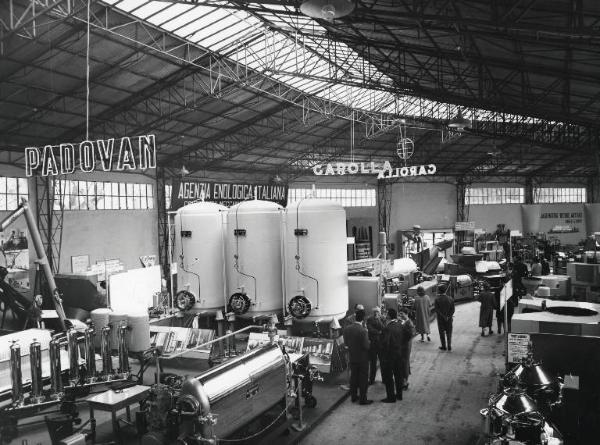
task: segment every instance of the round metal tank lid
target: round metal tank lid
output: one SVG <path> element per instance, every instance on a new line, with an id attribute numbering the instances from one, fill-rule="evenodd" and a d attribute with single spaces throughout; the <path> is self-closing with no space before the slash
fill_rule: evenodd
<path id="1" fill-rule="evenodd" d="M 227 210 L 227 207 L 216 203 L 210 202 L 199 202 L 186 205 L 177 210 L 177 214 L 212 214 Z"/>
<path id="2" fill-rule="evenodd" d="M 546 310 L 551 313 L 559 315 L 574 316 L 593 316 L 598 314 L 598 312 L 592 309 L 588 308 L 579 307 L 563 306 L 549 306 Z"/>
<path id="3" fill-rule="evenodd" d="M 276 203 L 271 201 L 257 200 L 247 200 L 239 203 L 229 208 L 229 212 L 234 213 L 232 212 L 243 213 L 249 213 L 272 212 L 277 212 L 283 209 L 283 207 Z"/>
<path id="4" fill-rule="evenodd" d="M 308 198 L 303 200 L 292 203 L 287 206 L 287 210 L 298 210 L 299 207 L 301 212 L 308 211 L 314 211 L 316 212 L 337 210 L 340 211 L 345 211 L 343 206 L 335 202 L 327 200 L 319 199 Z"/>

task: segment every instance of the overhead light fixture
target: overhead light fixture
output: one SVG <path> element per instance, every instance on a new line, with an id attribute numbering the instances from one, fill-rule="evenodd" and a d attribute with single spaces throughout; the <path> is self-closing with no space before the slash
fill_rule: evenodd
<path id="1" fill-rule="evenodd" d="M 180 172 L 181 176 L 185 176 L 189 174 L 190 174 L 190 172 L 186 167 L 185 165 L 182 165 Z"/>
<path id="2" fill-rule="evenodd" d="M 449 128 L 454 130 L 461 131 L 465 129 L 466 128 L 470 127 L 470 121 L 467 119 L 463 117 L 462 111 L 459 107 L 457 115 L 449 121 L 448 126 Z"/>
<path id="3" fill-rule="evenodd" d="M 353 12 L 355 8 L 355 0 L 304 0 L 300 6 L 300 9 L 302 13 L 312 18 L 319 19 L 323 19 L 329 21 L 346 16 Z"/>

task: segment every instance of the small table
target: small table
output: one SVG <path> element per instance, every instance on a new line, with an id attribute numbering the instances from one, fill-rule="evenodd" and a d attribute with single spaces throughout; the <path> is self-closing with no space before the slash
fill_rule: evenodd
<path id="1" fill-rule="evenodd" d="M 95 440 L 95 432 L 96 422 L 94 416 L 94 409 L 101 411 L 106 411 L 111 412 L 113 431 L 119 443 L 121 443 L 119 431 L 119 424 L 116 412 L 124 408 L 126 409 L 127 420 L 131 422 L 130 406 L 135 403 L 144 399 L 150 390 L 150 386 L 136 385 L 135 386 L 116 391 L 111 389 L 103 393 L 88 398 L 89 409 L 90 413 L 90 421 L 92 436 Z"/>

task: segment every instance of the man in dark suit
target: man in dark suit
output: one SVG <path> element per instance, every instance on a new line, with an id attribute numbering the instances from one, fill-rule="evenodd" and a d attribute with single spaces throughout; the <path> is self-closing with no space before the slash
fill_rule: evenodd
<path id="1" fill-rule="evenodd" d="M 451 344 L 453 321 L 453 316 L 455 312 L 455 307 L 454 300 L 446 294 L 447 290 L 447 286 L 438 286 L 438 294 L 434 303 L 441 345 L 438 349 L 452 351 Z"/>
<path id="2" fill-rule="evenodd" d="M 373 312 L 366 322 L 370 344 L 369 356 L 370 360 L 369 385 L 374 383 L 377 370 L 377 360 L 381 361 L 381 337 L 384 327 L 384 321 L 382 317 L 380 307 L 377 306 L 372 309 Z"/>
<path id="3" fill-rule="evenodd" d="M 383 379 L 386 389 L 386 397 L 381 401 L 385 403 L 394 403 L 398 400 L 402 400 L 402 394 L 404 382 L 405 358 L 402 353 L 408 328 L 403 324 L 398 322 L 396 309 L 390 308 L 387 312 L 387 316 L 388 320 L 383 332 L 382 343 L 383 348 L 382 355 L 382 371 Z"/>
<path id="4" fill-rule="evenodd" d="M 367 405 L 373 402 L 367 399 L 369 364 L 369 352 L 370 344 L 367 330 L 363 325 L 365 314 L 365 310 L 357 310 L 355 313 L 355 321 L 346 327 L 343 332 L 344 342 L 348 350 L 350 371 L 350 391 L 352 403 L 358 400 L 361 405 Z"/>

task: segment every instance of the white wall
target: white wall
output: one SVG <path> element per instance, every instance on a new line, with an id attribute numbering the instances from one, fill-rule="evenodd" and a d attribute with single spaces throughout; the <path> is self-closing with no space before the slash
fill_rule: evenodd
<path id="1" fill-rule="evenodd" d="M 456 220 L 456 188 L 454 184 L 438 183 L 402 183 L 392 185 L 392 199 L 390 223 L 390 233 L 394 233 L 398 230 L 411 230 L 414 224 L 419 224 L 423 230 L 453 228 Z"/>
<path id="2" fill-rule="evenodd" d="M 475 221 L 475 227 L 490 233 L 494 232 L 499 224 L 505 224 L 506 228 L 510 230 L 522 230 L 521 204 L 495 204 L 493 205 L 473 205 L 469 206 L 469 210 L 468 221 Z"/>
<path id="3" fill-rule="evenodd" d="M 127 269 L 142 267 L 138 256 L 145 255 L 158 255 L 158 219 L 155 201 L 155 209 L 147 210 L 64 210 L 60 266 L 60 272 L 71 272 L 71 256 L 82 255 L 89 255 L 91 264 L 104 259 L 120 259 Z M 76 180 L 125 182 L 142 183 L 155 183 L 154 178 L 139 174 L 93 172 L 88 174 L 83 173 L 68 175 L 65 179 Z M 0 164 L 0 176 L 23 177 L 25 172 L 21 168 Z M 32 211 L 36 210 L 33 181 L 29 181 L 29 192 Z M 24 217 L 20 217 L 11 227 L 25 227 Z M 30 241 L 29 250 L 31 263 L 36 256 Z M 0 212 L 0 219 L 5 217 L 11 212 Z"/>

